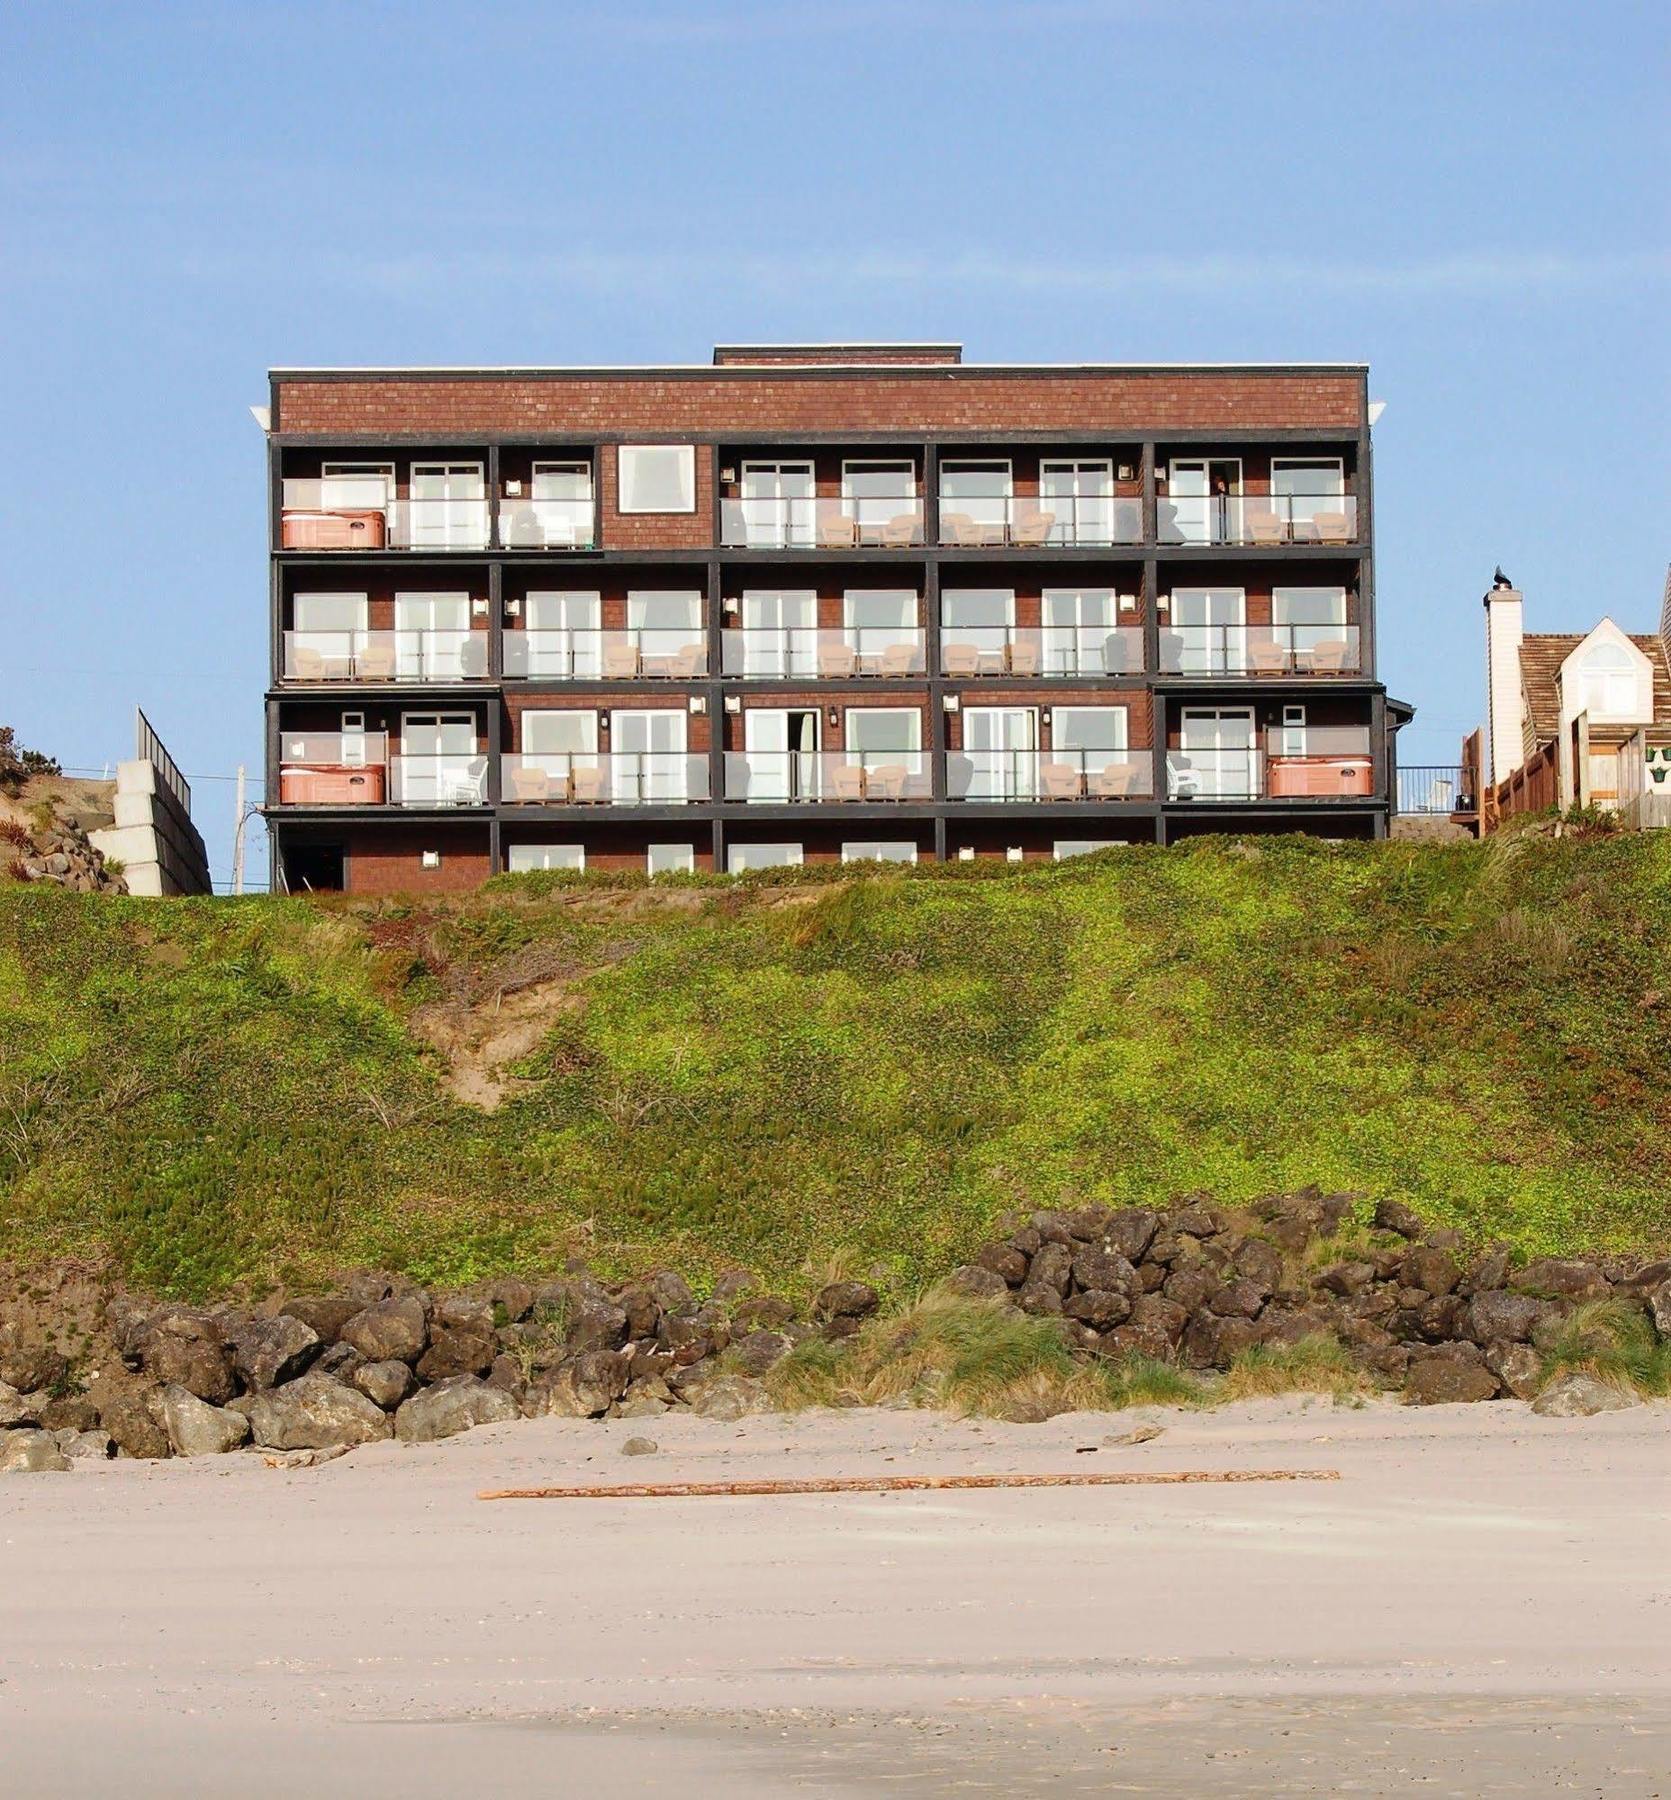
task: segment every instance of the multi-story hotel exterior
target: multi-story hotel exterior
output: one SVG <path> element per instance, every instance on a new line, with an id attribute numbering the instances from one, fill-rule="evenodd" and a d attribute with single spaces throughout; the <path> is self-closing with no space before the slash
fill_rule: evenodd
<path id="1" fill-rule="evenodd" d="M 464 888 L 497 870 L 542 867 L 731 868 L 843 858 L 1041 857 L 1220 830 L 1384 836 L 1394 787 L 1393 734 L 1408 714 L 1376 678 L 1369 411 L 1363 366 L 966 366 L 954 345 L 720 347 L 711 367 L 596 369 L 274 370 L 269 404 L 271 677 L 267 698 L 267 789 L 277 883 L 367 892 Z"/>

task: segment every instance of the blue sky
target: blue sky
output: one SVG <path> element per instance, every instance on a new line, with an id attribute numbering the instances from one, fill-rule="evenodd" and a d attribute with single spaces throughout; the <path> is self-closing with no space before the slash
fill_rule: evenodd
<path id="1" fill-rule="evenodd" d="M 1670 7 L 1661 0 L 1240 0 L 827 0 L 754 4 L 22 4 L 0 10 L 0 613 L 0 718 L 69 764 L 97 766 L 125 753 L 138 699 L 194 777 L 260 767 L 264 640 L 262 441 L 248 414 L 271 363 L 698 362 L 721 340 L 955 338 L 972 361 L 1367 360 L 1386 412 L 1376 432 L 1383 677 L 1420 710 L 1405 760 L 1445 761 L 1482 711 L 1480 595 L 1497 561 L 1526 589 L 1532 628 L 1654 624 L 1667 555 Z M 230 862 L 231 787 L 199 778 L 197 807 L 220 874 Z"/>

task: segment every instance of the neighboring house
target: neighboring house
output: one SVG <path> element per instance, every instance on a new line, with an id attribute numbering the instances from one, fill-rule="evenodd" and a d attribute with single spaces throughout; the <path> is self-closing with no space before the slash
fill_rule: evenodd
<path id="1" fill-rule="evenodd" d="M 1369 401 L 1363 366 L 966 366 L 957 345 L 719 347 L 710 367 L 272 371 L 267 409 L 271 519 L 267 790 L 278 885 L 368 892 L 467 888 L 498 870 L 540 868 L 736 869 L 827 860 L 1056 856 L 1217 830 L 1384 837 L 1394 793 L 1394 732 L 1410 714 L 1377 680 Z"/>
<path id="2" fill-rule="evenodd" d="M 1506 585 L 1485 594 L 1489 712 L 1488 778 L 1483 785 L 1485 829 L 1516 813 L 1587 807 L 1619 812 L 1628 825 L 1643 827 L 1671 824 L 1671 577 L 1669 573 L 1658 634 L 1629 634 L 1606 616 L 1586 634 L 1524 632 L 1522 593 Z"/>

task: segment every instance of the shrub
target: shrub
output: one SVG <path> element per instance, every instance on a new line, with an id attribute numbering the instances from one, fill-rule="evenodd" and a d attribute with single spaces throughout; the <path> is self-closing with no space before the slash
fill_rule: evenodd
<path id="1" fill-rule="evenodd" d="M 1564 1318 L 1544 1350 L 1543 1380 L 1544 1387 L 1561 1375 L 1576 1372 L 1588 1374 L 1637 1398 L 1660 1397 L 1671 1394 L 1671 1343 L 1660 1340 L 1651 1322 L 1638 1304 L 1616 1297 L 1580 1305 Z"/>
<path id="2" fill-rule="evenodd" d="M 1340 1402 L 1361 1395 L 1368 1384 L 1364 1374 L 1341 1344 L 1331 1336 L 1321 1333 L 1308 1336 L 1293 1345 L 1257 1345 L 1237 1355 L 1216 1389 L 1215 1398 L 1234 1400 L 1298 1393 L 1325 1394 Z"/>

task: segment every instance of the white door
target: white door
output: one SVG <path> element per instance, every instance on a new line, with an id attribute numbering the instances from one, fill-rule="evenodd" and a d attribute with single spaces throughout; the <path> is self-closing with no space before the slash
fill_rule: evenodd
<path id="1" fill-rule="evenodd" d="M 1012 486 L 1012 467 L 1008 460 L 960 460 L 942 463 L 940 480 L 942 517 L 948 513 L 969 519 L 995 541 L 1002 541 L 1010 521 Z"/>
<path id="2" fill-rule="evenodd" d="M 965 753 L 973 766 L 968 797 L 973 800 L 1035 799 L 1038 792 L 1038 714 L 1035 708 L 968 708 L 963 712 Z"/>
<path id="3" fill-rule="evenodd" d="M 1046 674 L 1084 674 L 1101 675 L 1112 671 L 1106 651 L 1108 637 L 1114 628 L 1115 599 L 1112 589 L 1045 589 L 1042 595 L 1043 619 L 1043 666 Z"/>
<path id="4" fill-rule="evenodd" d="M 849 708 L 845 715 L 845 760 L 869 772 L 886 767 L 903 768 L 908 776 L 919 774 L 921 758 L 921 713 L 917 708 L 898 706 L 885 708 Z"/>
<path id="5" fill-rule="evenodd" d="M 776 804 L 818 797 L 819 715 L 808 709 L 749 709 L 744 717 L 748 801 Z"/>
<path id="6" fill-rule="evenodd" d="M 396 671 L 399 678 L 409 680 L 459 680 L 471 672 L 469 596 L 463 593 L 399 593 L 395 594 Z M 485 633 L 483 643 L 485 672 Z"/>
<path id="7" fill-rule="evenodd" d="M 858 524 L 862 536 L 873 541 L 893 519 L 913 515 L 917 507 L 914 464 L 908 461 L 848 460 L 843 463 L 842 481 L 843 513 Z"/>
<path id="8" fill-rule="evenodd" d="M 1317 512 L 1344 512 L 1344 465 L 1340 458 L 1273 458 L 1271 478 L 1272 503 L 1288 536 L 1303 538 L 1315 535 L 1311 528 Z"/>
<path id="9" fill-rule="evenodd" d="M 1252 709 L 1184 708 L 1180 719 L 1180 747 L 1184 761 L 1175 780 L 1191 783 L 1194 798 L 1257 799 L 1260 791 L 1260 762 Z"/>
<path id="10" fill-rule="evenodd" d="M 1174 589 L 1171 598 L 1171 626 L 1178 639 L 1176 662 L 1179 672 L 1190 674 L 1232 674 L 1246 671 L 1245 590 L 1227 589 Z"/>
<path id="11" fill-rule="evenodd" d="M 347 678 L 355 672 L 355 660 L 367 646 L 368 596 L 362 593 L 296 593 L 293 602 L 294 627 L 287 646 L 286 676 L 301 679 Z"/>
<path id="12" fill-rule="evenodd" d="M 526 594 L 522 657 L 525 667 L 517 671 L 533 677 L 563 678 L 593 678 L 601 673 L 601 596 L 594 592 L 536 591 Z M 507 647 L 516 635 L 507 633 Z M 507 648 L 507 663 L 512 654 Z"/>
<path id="13" fill-rule="evenodd" d="M 611 796 L 619 803 L 668 802 L 687 799 L 686 713 L 669 708 L 636 711 L 616 711 L 611 714 Z"/>
<path id="14" fill-rule="evenodd" d="M 1114 765 L 1124 764 L 1127 751 L 1127 709 L 1123 707 L 1057 707 L 1052 710 L 1052 748 L 1049 759 L 1068 763 L 1081 777 L 1091 777 Z"/>
<path id="15" fill-rule="evenodd" d="M 744 631 L 744 674 L 748 676 L 817 675 L 816 632 L 817 595 L 815 590 L 749 590 L 742 592 L 742 620 Z"/>
<path id="16" fill-rule="evenodd" d="M 751 546 L 778 547 L 810 547 L 816 542 L 814 469 L 811 461 L 786 462 L 745 462 L 740 476 L 745 542 Z"/>
<path id="17" fill-rule="evenodd" d="M 583 710 L 554 709 L 524 712 L 521 719 L 522 767 L 543 770 L 557 785 L 565 782 L 577 768 L 595 769 L 598 765 L 598 723 L 596 713 Z"/>
<path id="18" fill-rule="evenodd" d="M 1162 537 L 1187 543 L 1241 542 L 1241 461 L 1233 458 L 1175 459 L 1170 464 L 1167 498 L 1175 514 L 1172 529 Z"/>
<path id="19" fill-rule="evenodd" d="M 1306 668 L 1313 653 L 1322 644 L 1350 645 L 1346 622 L 1347 604 L 1345 589 L 1338 587 L 1274 587 L 1272 594 L 1272 636 L 1288 667 Z M 1349 655 L 1346 667 L 1355 666 L 1355 659 Z"/>
<path id="20" fill-rule="evenodd" d="M 1113 470 L 1111 461 L 1085 460 L 1047 460 L 1041 463 L 1040 490 L 1040 510 L 1055 514 L 1048 541 L 1063 544 L 1103 545 L 1114 543 Z"/>
<path id="21" fill-rule="evenodd" d="M 699 592 L 649 591 L 629 591 L 627 606 L 628 627 L 631 638 L 641 657 L 647 661 L 675 657 L 692 645 L 700 645 L 702 596 Z"/>
<path id="22" fill-rule="evenodd" d="M 912 590 L 848 589 L 844 597 L 844 622 L 846 643 L 861 660 L 861 671 L 878 665 L 888 648 L 914 642 L 918 607 L 918 595 Z"/>
<path id="23" fill-rule="evenodd" d="M 487 514 L 483 465 L 479 463 L 413 463 L 411 471 L 407 543 L 414 548 L 480 548 L 487 541 Z"/>
<path id="24" fill-rule="evenodd" d="M 400 800 L 406 804 L 450 804 L 482 798 L 482 759 L 476 752 L 476 723 L 470 714 L 416 713 L 403 715 L 401 737 L 402 759 Z"/>
<path id="25" fill-rule="evenodd" d="M 585 547 L 591 543 L 593 499 L 590 463 L 534 462 L 532 470 L 532 501 L 536 543 L 553 547 Z"/>

